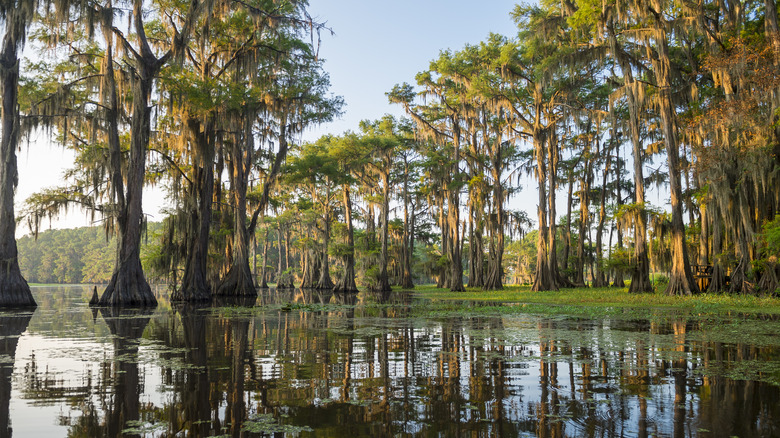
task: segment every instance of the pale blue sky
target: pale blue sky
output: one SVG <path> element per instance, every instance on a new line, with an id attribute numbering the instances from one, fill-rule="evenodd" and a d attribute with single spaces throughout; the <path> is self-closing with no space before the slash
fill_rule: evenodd
<path id="1" fill-rule="evenodd" d="M 458 50 L 467 44 L 475 44 L 483 40 L 492 32 L 513 36 L 516 28 L 509 15 L 517 2 L 513 0 L 488 0 L 480 2 L 460 0 L 408 0 L 386 1 L 348 0 L 310 0 L 309 11 L 315 20 L 327 23 L 335 35 L 323 31 L 321 38 L 320 56 L 326 60 L 325 69 L 330 74 L 333 94 L 343 96 L 346 103 L 345 113 L 340 119 L 303 133 L 304 140 L 313 140 L 326 133 L 340 134 L 348 130 L 357 130 L 359 121 L 365 119 L 377 119 L 388 113 L 401 116 L 401 108 L 388 103 L 385 94 L 393 85 L 404 82 L 414 83 L 415 73 L 427 69 L 430 61 L 436 58 L 441 50 Z M 60 184 L 62 171 L 72 165 L 72 155 L 42 139 L 31 139 L 29 148 L 25 145 L 19 154 L 20 180 L 16 198 L 18 206 L 33 192 L 43 187 Z M 150 189 L 145 194 L 145 211 L 151 215 L 150 220 L 159 221 L 163 216 L 157 211 L 166 204 L 159 189 Z M 75 209 L 63 220 L 53 222 L 52 227 L 73 227 L 89 225 L 88 216 Z M 17 235 L 27 234 L 28 230 L 23 225 Z"/>
<path id="2" fill-rule="evenodd" d="M 427 69 L 430 61 L 438 57 L 439 51 L 448 49 L 459 50 L 467 44 L 475 44 L 485 39 L 491 32 L 514 36 L 517 29 L 509 15 L 517 3 L 513 0 L 464 1 L 428 0 L 375 1 L 355 0 L 310 0 L 310 11 L 314 19 L 326 22 L 335 32 L 334 36 L 323 34 L 320 55 L 326 60 L 325 69 L 330 73 L 333 93 L 343 96 L 346 102 L 346 112 L 340 120 L 322 126 L 305 134 L 305 139 L 313 139 L 324 133 L 340 134 L 347 130 L 357 130 L 359 121 L 365 119 L 377 119 L 388 113 L 401 116 L 402 110 L 396 105 L 390 105 L 385 95 L 396 84 L 408 82 L 413 84 L 416 73 Z"/>

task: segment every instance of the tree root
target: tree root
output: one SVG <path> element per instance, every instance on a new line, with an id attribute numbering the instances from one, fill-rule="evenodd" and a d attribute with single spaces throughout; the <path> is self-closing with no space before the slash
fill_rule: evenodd
<path id="1" fill-rule="evenodd" d="M 19 270 L 18 265 L 14 267 L 6 263 L 0 263 L 0 293 L 0 306 L 5 308 L 12 307 L 24 308 L 27 307 L 36 307 L 37 305 L 33 297 L 29 286 Z"/>
<path id="2" fill-rule="evenodd" d="M 220 296 L 257 296 L 257 292 L 255 288 L 248 262 L 246 261 L 234 264 L 217 289 L 215 295 Z"/>
<path id="3" fill-rule="evenodd" d="M 150 287 L 143 274 L 141 266 L 140 260 L 136 260 L 125 264 L 120 264 L 118 268 L 114 273 L 110 281 L 98 303 L 99 306 L 108 307 L 153 307 L 157 306 L 157 301 Z"/>

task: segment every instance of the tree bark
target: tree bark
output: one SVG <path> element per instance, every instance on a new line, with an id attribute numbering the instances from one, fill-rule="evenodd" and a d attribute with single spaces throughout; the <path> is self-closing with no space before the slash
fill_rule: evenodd
<path id="1" fill-rule="evenodd" d="M 18 100 L 19 61 L 18 52 L 26 36 L 26 16 L 25 11 L 11 7 L 6 13 L 4 25 L 5 33 L 0 54 L 0 92 L 2 92 L 2 112 L 0 119 L 2 134 L 0 141 L 0 307 L 34 307 L 36 304 L 29 287 L 22 275 L 19 267 L 17 247 L 15 238 L 16 224 L 14 209 L 14 194 L 18 181 L 16 150 L 18 146 L 20 126 Z"/>
<path id="2" fill-rule="evenodd" d="M 142 201 L 147 148 L 149 142 L 151 127 L 151 109 L 148 105 L 154 77 L 162 66 L 162 62 L 151 55 L 137 59 L 135 76 L 133 80 L 133 95 L 130 152 L 127 174 L 127 182 L 124 208 L 121 208 L 117 219 L 118 231 L 118 257 L 113 275 L 99 302 L 99 306 L 126 306 L 130 307 L 156 306 L 157 302 L 144 276 L 140 258 L 140 244 L 143 220 Z M 134 11 L 136 19 L 140 20 L 141 11 Z"/>
<path id="3" fill-rule="evenodd" d="M 388 228 L 389 222 L 389 201 L 390 193 L 389 166 L 388 164 L 381 173 L 382 186 L 381 223 L 381 239 L 380 243 L 381 247 L 380 251 L 379 272 L 376 285 L 373 286 L 371 291 L 382 292 L 390 291 L 391 289 L 389 282 L 387 266 L 389 258 L 388 249 L 389 239 L 389 232 Z"/>
<path id="4" fill-rule="evenodd" d="M 608 285 L 603 268 L 603 250 L 602 246 L 603 242 L 603 233 L 606 220 L 606 200 L 608 176 L 609 176 L 611 164 L 611 155 L 609 151 L 606 151 L 607 159 L 602 180 L 600 196 L 599 219 L 596 235 L 596 250 L 597 254 L 596 267 L 597 271 L 593 286 L 596 287 L 607 287 Z"/>
<path id="5" fill-rule="evenodd" d="M 252 131 L 252 122 L 253 114 L 249 111 L 244 116 L 243 149 L 240 141 L 234 141 L 232 147 L 231 171 L 230 176 L 232 190 L 234 223 L 233 244 L 233 261 L 230 269 L 215 293 L 221 296 L 256 296 L 257 292 L 255 288 L 249 263 L 247 219 L 247 200 L 248 176 L 254 149 L 254 137 Z"/>
<path id="6" fill-rule="evenodd" d="M 616 151 L 617 156 L 616 167 L 617 175 L 616 198 L 617 196 L 616 202 L 619 210 L 623 203 L 621 190 L 622 180 L 622 162 L 620 154 L 620 143 L 618 141 Z M 615 278 L 611 286 L 621 288 L 625 287 L 624 278 L 622 269 L 615 269 Z M 620 251 L 624 248 L 622 226 L 618 223 L 616 227 L 617 229 L 617 247 Z M 612 232 L 610 232 L 610 239 L 609 246 L 611 249 Z M 616 126 L 612 134 L 615 135 L 617 128 Z"/>
<path id="7" fill-rule="evenodd" d="M 261 268 L 260 281 L 259 287 L 263 289 L 268 289 L 267 278 L 267 272 L 268 252 L 270 244 L 269 239 L 270 230 L 266 228 L 264 241 L 263 248 L 263 264 Z"/>
<path id="8" fill-rule="evenodd" d="M 404 224 L 402 250 L 402 269 L 400 285 L 403 289 L 411 289 L 415 287 L 412 279 L 412 270 L 411 266 L 413 254 L 413 250 L 411 244 L 409 212 L 409 168 L 408 157 L 404 155 L 404 184 L 403 188 L 404 210 Z"/>
<path id="9" fill-rule="evenodd" d="M 713 267 L 711 275 L 711 280 L 707 292 L 712 293 L 718 293 L 727 291 L 725 275 L 725 270 L 721 263 L 721 255 L 723 238 L 721 220 L 721 216 L 719 211 L 714 211 L 710 213 L 712 229 L 712 257 Z"/>
<path id="10" fill-rule="evenodd" d="M 566 221 L 566 229 L 564 235 L 564 242 L 563 261 L 565 270 L 569 271 L 569 276 L 571 275 L 569 269 L 569 261 L 571 250 L 572 237 L 571 234 L 571 219 L 573 199 L 573 186 L 574 182 L 573 171 L 569 170 L 568 179 L 567 212 Z"/>
<path id="11" fill-rule="evenodd" d="M 287 234 L 287 226 L 282 227 L 281 223 L 278 227 L 278 250 L 279 254 L 277 274 L 277 289 L 290 289 L 294 288 L 292 275 L 288 272 L 289 264 L 289 253 Z"/>
<path id="12" fill-rule="evenodd" d="M 580 181 L 580 219 L 578 235 L 577 261 L 575 279 L 574 283 L 578 287 L 587 287 L 585 280 L 585 242 L 588 225 L 590 222 L 589 205 L 590 201 L 590 190 L 592 174 L 591 172 L 592 160 L 589 156 L 585 165 L 584 173 Z"/>
<path id="13" fill-rule="evenodd" d="M 330 276 L 329 265 L 329 248 L 331 225 L 330 205 L 331 199 L 330 187 L 328 186 L 326 196 L 323 232 L 323 248 L 321 254 L 320 275 L 315 289 L 324 289 L 331 290 L 334 288 L 334 284 Z"/>
<path id="14" fill-rule="evenodd" d="M 611 50 L 618 61 L 622 72 L 625 91 L 628 102 L 629 118 L 629 129 L 632 144 L 635 202 L 640 208 L 638 215 L 634 220 L 634 248 L 636 263 L 631 274 L 631 282 L 629 288 L 629 293 L 653 292 L 653 288 L 649 275 L 650 265 L 648 256 L 647 237 L 647 216 L 644 211 L 645 195 L 643 168 L 644 148 L 640 139 L 639 116 L 640 103 L 635 93 L 638 83 L 634 80 L 632 70 L 627 56 L 618 45 L 613 22 L 610 22 L 608 29 L 610 37 Z"/>
<path id="15" fill-rule="evenodd" d="M 543 291 L 558 290 L 555 283 L 549 268 L 549 259 L 547 212 L 547 206 L 548 202 L 546 185 L 548 176 L 547 175 L 548 170 L 544 134 L 538 126 L 534 131 L 533 142 L 534 140 L 534 150 L 537 162 L 537 176 L 539 203 L 538 204 L 538 230 L 537 265 L 533 284 L 531 290 L 534 291 Z"/>
<path id="16" fill-rule="evenodd" d="M 442 257 L 449 255 L 449 238 L 448 224 L 445 220 L 444 211 L 444 196 L 442 194 L 437 197 L 438 209 L 438 220 L 441 233 L 441 247 Z M 439 272 L 437 280 L 437 288 L 444 288 L 449 283 L 448 280 L 449 272 L 446 267 L 437 262 L 437 268 Z"/>
<path id="17" fill-rule="evenodd" d="M 211 300 L 211 290 L 209 286 L 207 267 L 214 179 L 215 134 L 211 118 L 204 126 L 196 119 L 189 118 L 187 124 L 191 142 L 194 150 L 193 157 L 194 164 L 193 181 L 196 203 L 192 213 L 192 226 L 188 228 L 187 257 L 181 287 L 171 295 L 171 301 L 186 301 L 190 302 Z"/>
<path id="18" fill-rule="evenodd" d="M 347 253 L 344 258 L 344 272 L 343 276 L 334 287 L 334 292 L 358 292 L 355 280 L 355 268 L 354 245 L 354 233 L 352 219 L 352 206 L 349 188 L 346 184 L 343 187 L 343 200 L 345 208 L 345 221 L 347 228 Z"/>
<path id="19" fill-rule="evenodd" d="M 654 72 L 659 89 L 660 109 L 662 124 L 662 128 L 667 155 L 669 171 L 669 185 L 671 197 L 672 223 L 672 269 L 669 284 L 665 292 L 669 295 L 689 295 L 700 292 L 692 274 L 685 238 L 685 229 L 683 224 L 681 171 L 680 167 L 676 117 L 672 99 L 671 80 L 671 65 L 666 34 L 660 23 L 656 21 L 655 26 L 655 34 L 659 61 L 654 64 Z"/>
<path id="20" fill-rule="evenodd" d="M 497 142 L 496 148 L 499 148 L 499 152 L 494 155 L 493 166 L 493 196 L 494 212 L 490 218 L 490 238 L 488 268 L 488 274 L 483 289 L 486 290 L 503 290 L 503 273 L 504 233 L 504 192 L 501 182 L 501 166 L 500 141 Z"/>
<path id="21" fill-rule="evenodd" d="M 548 213 L 549 217 L 548 234 L 548 262 L 550 274 L 554 283 L 554 288 L 557 289 L 563 287 L 573 287 L 574 285 L 561 275 L 557 259 L 557 240 L 556 236 L 557 232 L 556 193 L 558 186 L 557 180 L 560 154 L 557 134 L 554 126 L 547 127 L 547 142 L 549 166 L 548 173 Z"/>

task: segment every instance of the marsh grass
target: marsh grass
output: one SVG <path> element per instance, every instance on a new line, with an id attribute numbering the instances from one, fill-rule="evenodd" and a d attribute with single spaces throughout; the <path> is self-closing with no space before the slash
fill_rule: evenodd
<path id="1" fill-rule="evenodd" d="M 587 313 L 623 313 L 632 309 L 659 309 L 678 310 L 696 313 L 743 313 L 780 314 L 780 298 L 747 295 L 705 294 L 684 297 L 663 295 L 659 293 L 641 294 L 629 294 L 627 288 L 584 288 L 562 289 L 560 291 L 530 292 L 530 286 L 507 286 L 503 291 L 485 291 L 470 287 L 464 292 L 452 292 L 432 286 L 419 286 L 414 291 L 415 296 L 436 301 L 459 301 L 509 303 L 524 305 L 526 311 L 537 313 Z"/>

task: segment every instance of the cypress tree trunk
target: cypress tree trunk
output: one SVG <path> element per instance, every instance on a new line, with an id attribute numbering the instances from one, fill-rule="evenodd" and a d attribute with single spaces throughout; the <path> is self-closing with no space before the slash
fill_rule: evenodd
<path id="1" fill-rule="evenodd" d="M 408 184 L 409 168 L 408 157 L 404 155 L 404 184 L 403 188 L 404 208 L 404 221 L 402 249 L 402 270 L 400 282 L 400 286 L 404 289 L 411 289 L 415 287 L 412 279 L 411 266 L 413 254 L 413 250 L 411 246 L 412 239 L 410 235 L 409 204 L 409 195 Z"/>
<path id="2" fill-rule="evenodd" d="M 616 166 L 617 168 L 617 186 L 616 190 L 617 198 L 617 205 L 618 209 L 623 205 L 621 189 L 622 179 L 622 173 L 621 166 L 622 162 L 620 156 L 620 146 L 618 142 L 618 147 L 616 148 L 617 158 Z M 615 278 L 611 286 L 621 288 L 625 287 L 622 269 L 616 269 L 614 274 Z M 617 227 L 617 249 L 623 249 L 623 235 L 621 226 L 618 222 Z M 612 230 L 610 233 L 610 242 L 609 246 L 611 249 L 612 234 Z M 613 136 L 616 131 L 617 127 L 613 131 Z"/>
<path id="3" fill-rule="evenodd" d="M 676 117 L 671 94 L 671 65 L 665 31 L 661 28 L 661 24 L 656 22 L 656 40 L 659 60 L 654 64 L 654 72 L 659 89 L 660 107 L 664 140 L 668 160 L 672 218 L 672 269 L 669 284 L 665 292 L 669 295 L 690 295 L 699 291 L 692 273 L 685 240 L 685 232 L 682 207 L 683 202 L 680 170 Z"/>
<path id="4" fill-rule="evenodd" d="M 4 25 L 5 33 L 0 54 L 0 92 L 2 92 L 2 112 L 0 116 L 0 127 L 2 134 L 0 141 L 0 307 L 21 307 L 36 306 L 29 287 L 20 270 L 15 235 L 14 193 L 18 182 L 18 173 L 16 155 L 19 136 L 18 87 L 19 69 L 18 50 L 25 38 L 26 26 L 25 12 L 12 7 L 6 13 Z M 16 17 L 17 13 L 24 16 Z"/>
<path id="5" fill-rule="evenodd" d="M 315 257 L 312 250 L 304 246 L 301 250 L 301 283 L 298 288 L 305 289 L 313 288 L 315 284 L 315 276 L 316 264 Z M 307 231 L 310 236 L 311 234 L 311 227 Z"/>
<path id="6" fill-rule="evenodd" d="M 644 148 L 640 139 L 639 118 L 639 110 L 640 104 L 635 93 L 638 85 L 634 80 L 629 60 L 617 43 L 614 27 L 614 23 L 610 21 L 608 29 L 610 37 L 611 50 L 618 61 L 623 75 L 629 113 L 629 127 L 632 145 L 634 181 L 635 202 L 641 209 L 634 221 L 634 249 L 636 260 L 636 264 L 631 274 L 631 282 L 629 288 L 629 293 L 653 292 L 653 288 L 649 275 L 650 265 L 648 256 L 647 237 L 647 218 L 644 212 L 645 192 L 644 188 L 643 165 Z"/>
<path id="7" fill-rule="evenodd" d="M 193 212 L 192 228 L 188 230 L 187 257 L 181 287 L 171 295 L 171 301 L 208 301 L 211 297 L 211 291 L 209 286 L 207 268 L 209 239 L 214 181 L 213 164 L 215 150 L 214 146 L 215 136 L 212 128 L 212 123 L 207 123 L 202 131 L 199 121 L 189 118 L 188 123 L 190 139 L 196 150 L 194 158 L 196 162 L 193 174 L 193 184 L 195 185 L 196 207 Z"/>
<path id="8" fill-rule="evenodd" d="M 449 285 L 450 291 L 454 292 L 465 291 L 463 283 L 463 269 L 461 257 L 462 251 L 461 244 L 459 200 L 460 196 L 459 189 L 457 181 L 453 181 L 454 186 L 449 188 L 448 217 L 450 236 L 449 254 L 450 270 Z M 460 154 L 460 131 L 457 118 L 453 118 L 453 123 L 455 143 L 454 145 L 453 168 L 454 176 L 458 176 L 459 172 Z"/>
<path id="9" fill-rule="evenodd" d="M 590 160 L 586 166 L 585 173 L 580 181 L 580 221 L 578 233 L 577 262 L 576 266 L 575 283 L 576 287 L 587 287 L 585 280 L 585 242 L 587 230 L 587 225 L 590 221 L 588 203 L 589 205 L 590 179 Z"/>
<path id="10" fill-rule="evenodd" d="M 318 289 L 326 289 L 330 290 L 334 288 L 334 284 L 330 276 L 329 267 L 329 246 L 331 227 L 330 204 L 331 196 L 330 189 L 328 187 L 326 196 L 323 237 L 323 247 L 321 255 L 320 274 L 316 287 Z"/>
<path id="11" fill-rule="evenodd" d="M 285 235 L 285 230 L 280 223 L 277 230 L 278 236 L 278 259 L 276 279 L 277 285 L 277 289 L 287 289 L 294 288 L 292 277 L 287 271 L 288 265 L 287 249 Z"/>
<path id="12" fill-rule="evenodd" d="M 263 248 L 263 264 L 261 268 L 260 283 L 259 287 L 263 289 L 268 289 L 267 278 L 267 264 L 268 260 L 269 238 L 269 230 L 270 229 L 266 228 L 264 241 Z"/>
<path id="13" fill-rule="evenodd" d="M 449 252 L 449 243 L 448 238 L 449 234 L 448 229 L 448 225 L 444 218 L 443 195 L 437 197 L 438 208 L 439 212 L 438 217 L 441 234 L 441 248 L 442 256 L 446 256 Z M 448 271 L 445 266 L 438 265 L 439 274 L 437 280 L 437 288 L 444 288 L 448 283 Z"/>
<path id="14" fill-rule="evenodd" d="M 248 175 L 252 160 L 252 153 L 254 149 L 254 140 L 251 127 L 252 123 L 252 115 L 248 112 L 244 118 L 244 150 L 241 150 L 240 141 L 234 141 L 232 147 L 231 174 L 230 172 L 234 212 L 233 257 L 231 267 L 215 293 L 221 296 L 256 296 L 257 292 L 255 288 L 249 263 L 249 258 L 247 220 L 247 201 Z"/>
<path id="15" fill-rule="evenodd" d="M 498 142 L 499 153 L 494 155 L 493 166 L 493 177 L 494 181 L 493 194 L 495 211 L 490 220 L 490 245 L 489 250 L 488 273 L 484 288 L 486 290 L 503 290 L 503 269 L 502 265 L 503 261 L 504 245 L 504 199 L 503 188 L 501 184 L 500 141 Z"/>
<path id="16" fill-rule="evenodd" d="M 603 232 L 606 219 L 606 186 L 611 164 L 611 154 L 607 153 L 607 158 L 606 165 L 603 176 L 600 197 L 599 220 L 597 227 L 596 240 L 596 246 L 597 258 L 596 265 L 597 271 L 593 286 L 596 287 L 605 287 L 609 285 L 605 277 L 605 274 L 603 270 L 603 250 L 602 246 L 603 242 Z"/>
<path id="17" fill-rule="evenodd" d="M 133 104 L 131 130 L 130 155 L 128 164 L 126 193 L 124 206 L 121 210 L 117 219 L 118 231 L 118 255 L 113 275 L 99 302 L 99 306 L 156 306 L 157 302 L 144 276 L 140 258 L 140 245 L 143 217 L 142 202 L 147 146 L 149 141 L 151 126 L 151 108 L 147 106 L 151 93 L 153 77 L 162 65 L 159 61 L 150 62 L 144 58 L 137 61 L 136 75 L 133 81 Z M 140 20 L 140 9 L 136 13 Z"/>
<path id="18" fill-rule="evenodd" d="M 547 207 L 548 203 L 546 186 L 548 169 L 547 164 L 546 150 L 544 144 L 545 139 L 541 130 L 538 126 L 534 131 L 534 147 L 537 163 L 537 178 L 539 197 L 538 210 L 539 232 L 538 236 L 537 263 L 534 280 L 531 291 L 542 291 L 557 290 L 552 274 L 549 269 L 548 227 L 547 220 Z"/>
<path id="19" fill-rule="evenodd" d="M 468 205 L 469 213 L 468 230 L 469 236 L 468 238 L 469 242 L 468 269 L 469 273 L 468 278 L 468 287 L 475 287 L 478 281 L 479 274 L 476 270 L 476 249 L 477 245 L 474 228 L 475 217 L 477 213 L 477 210 L 474 205 L 473 196 Z"/>
<path id="20" fill-rule="evenodd" d="M 330 276 L 329 270 L 328 247 L 328 243 L 329 239 L 327 236 L 325 239 L 325 247 L 322 252 L 321 258 L 320 271 L 320 275 L 315 289 L 323 289 L 330 290 L 334 288 L 334 284 Z"/>
<path id="21" fill-rule="evenodd" d="M 574 180 L 572 172 L 570 170 L 568 177 L 568 184 L 567 207 L 566 226 L 564 244 L 563 259 L 564 269 L 569 270 L 569 261 L 571 250 L 571 243 L 572 239 L 571 232 L 571 219 L 573 199 L 573 186 Z"/>
<path id="22" fill-rule="evenodd" d="M 352 206 L 350 194 L 348 186 L 344 184 L 343 189 L 343 194 L 345 210 L 345 220 L 347 228 L 347 253 L 344 258 L 344 274 L 334 287 L 334 292 L 357 292 L 358 290 L 355 281 L 354 237 L 352 218 Z"/>
<path id="23" fill-rule="evenodd" d="M 557 246 L 556 231 L 557 227 L 556 198 L 556 192 L 558 187 L 557 178 L 559 158 L 558 141 L 555 125 L 548 128 L 547 142 L 549 163 L 548 176 L 548 206 L 549 223 L 548 232 L 548 260 L 549 270 L 556 290 L 562 287 L 574 287 L 571 283 L 560 274 L 557 258 Z"/>
<path id="24" fill-rule="evenodd" d="M 390 195 L 389 178 L 389 166 L 386 166 L 381 176 L 383 187 L 381 211 L 381 243 L 379 266 L 380 271 L 377 279 L 377 283 L 372 289 L 373 291 L 382 292 L 390 291 L 391 289 L 389 282 L 387 266 L 389 257 L 388 252 L 388 242 L 389 232 L 388 228 L 389 222 L 389 199 Z"/>
<path id="25" fill-rule="evenodd" d="M 712 255 L 713 267 L 711 275 L 711 281 L 707 291 L 711 293 L 718 293 L 726 291 L 725 270 L 721 263 L 722 244 L 723 240 L 721 216 L 719 211 L 713 211 L 710 215 L 712 222 Z"/>
<path id="26" fill-rule="evenodd" d="M 123 188 L 121 182 L 120 152 L 116 126 L 118 116 L 116 90 L 110 56 L 106 65 L 105 78 L 109 96 L 108 115 L 111 168 L 113 188 L 118 207 L 117 225 L 118 229 L 118 255 L 114 273 L 99 302 L 100 306 L 156 306 L 157 302 L 144 276 L 140 260 L 140 242 L 143 219 L 142 197 L 145 174 L 146 155 L 151 131 L 151 109 L 148 105 L 154 79 L 173 54 L 174 50 L 183 45 L 196 16 L 201 10 L 196 0 L 190 7 L 181 34 L 185 38 L 174 38 L 174 47 L 158 58 L 148 42 L 144 26 L 142 2 L 134 2 L 132 14 L 139 48 L 134 51 L 123 37 L 126 50 L 133 53 L 132 100 L 132 112 L 130 150 L 126 175 L 127 186 Z M 111 39 L 107 37 L 109 51 L 111 48 Z M 106 28 L 105 32 L 115 32 Z"/>

